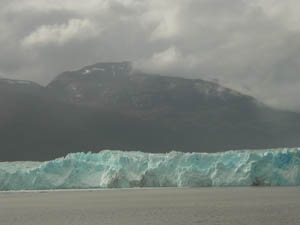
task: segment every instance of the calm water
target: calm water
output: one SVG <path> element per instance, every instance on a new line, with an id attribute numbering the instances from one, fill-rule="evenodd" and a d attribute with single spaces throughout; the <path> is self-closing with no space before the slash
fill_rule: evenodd
<path id="1" fill-rule="evenodd" d="M 198 224 L 211 225 L 300 225 L 300 187 L 268 187 L 266 188 L 210 188 L 188 189 L 165 188 L 149 189 L 127 189 L 80 191 L 30 192 L 14 192 L 0 193 L 0 225 L 98 225 L 152 225 L 193 225 Z"/>

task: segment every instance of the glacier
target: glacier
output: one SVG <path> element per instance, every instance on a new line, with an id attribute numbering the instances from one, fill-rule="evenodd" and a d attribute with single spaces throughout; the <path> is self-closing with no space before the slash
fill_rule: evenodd
<path id="1" fill-rule="evenodd" d="M 4 191 L 9 190 L 79 189 L 100 188 L 119 188 L 142 187 L 199 187 L 222 186 L 293 186 L 300 185 L 300 148 L 282 148 L 282 149 L 248 150 L 231 151 L 215 153 L 186 153 L 173 151 L 165 154 L 104 150 L 98 153 L 72 153 L 64 157 L 45 162 L 0 162 L 0 190 Z"/>

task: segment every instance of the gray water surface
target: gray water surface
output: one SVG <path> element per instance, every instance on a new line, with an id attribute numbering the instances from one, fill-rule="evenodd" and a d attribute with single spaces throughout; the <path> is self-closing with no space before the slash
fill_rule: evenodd
<path id="1" fill-rule="evenodd" d="M 247 188 L 203 188 L 195 189 L 181 188 L 133 189 L 125 189 L 82 191 L 28 192 L 0 192 L 0 225 L 95 225 L 99 224 L 108 225 L 192 225 L 200 224 L 207 225 L 300 225 L 300 187 L 279 187 Z"/>

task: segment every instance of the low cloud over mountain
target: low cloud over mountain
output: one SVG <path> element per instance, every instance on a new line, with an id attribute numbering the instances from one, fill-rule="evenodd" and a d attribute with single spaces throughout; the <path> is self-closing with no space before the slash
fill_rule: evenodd
<path id="1" fill-rule="evenodd" d="M 4 0 L 0 4 L 0 74 L 13 79 L 33 80 L 44 85 L 50 82 L 59 72 L 102 61 L 132 60 L 136 69 L 145 72 L 176 76 L 218 80 L 224 85 L 254 96 L 265 103 L 276 107 L 299 111 L 300 107 L 298 96 L 300 95 L 299 60 L 300 3 L 296 0 L 256 0 L 252 1 L 234 0 L 227 1 L 215 0 L 109 0 L 65 1 L 28 0 L 24 1 Z"/>

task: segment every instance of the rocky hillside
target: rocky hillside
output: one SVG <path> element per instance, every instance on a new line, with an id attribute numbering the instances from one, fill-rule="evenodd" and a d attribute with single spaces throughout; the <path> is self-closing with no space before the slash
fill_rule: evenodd
<path id="1" fill-rule="evenodd" d="M 0 82 L 0 93 L 1 115 L 0 119 L 1 151 L 1 160 L 44 160 L 62 156 L 69 152 L 86 151 L 98 151 L 105 148 L 128 150 L 137 150 L 149 152 L 165 152 L 170 150 L 204 152 L 222 151 L 231 149 L 256 148 L 264 148 L 300 145 L 300 114 L 287 112 L 272 109 L 258 102 L 253 98 L 217 84 L 199 79 L 195 80 L 138 73 L 132 71 L 129 61 L 119 63 L 100 63 L 85 67 L 79 70 L 65 72 L 59 75 L 46 87 L 42 87 L 31 82 L 18 81 L 6 82 Z"/>

